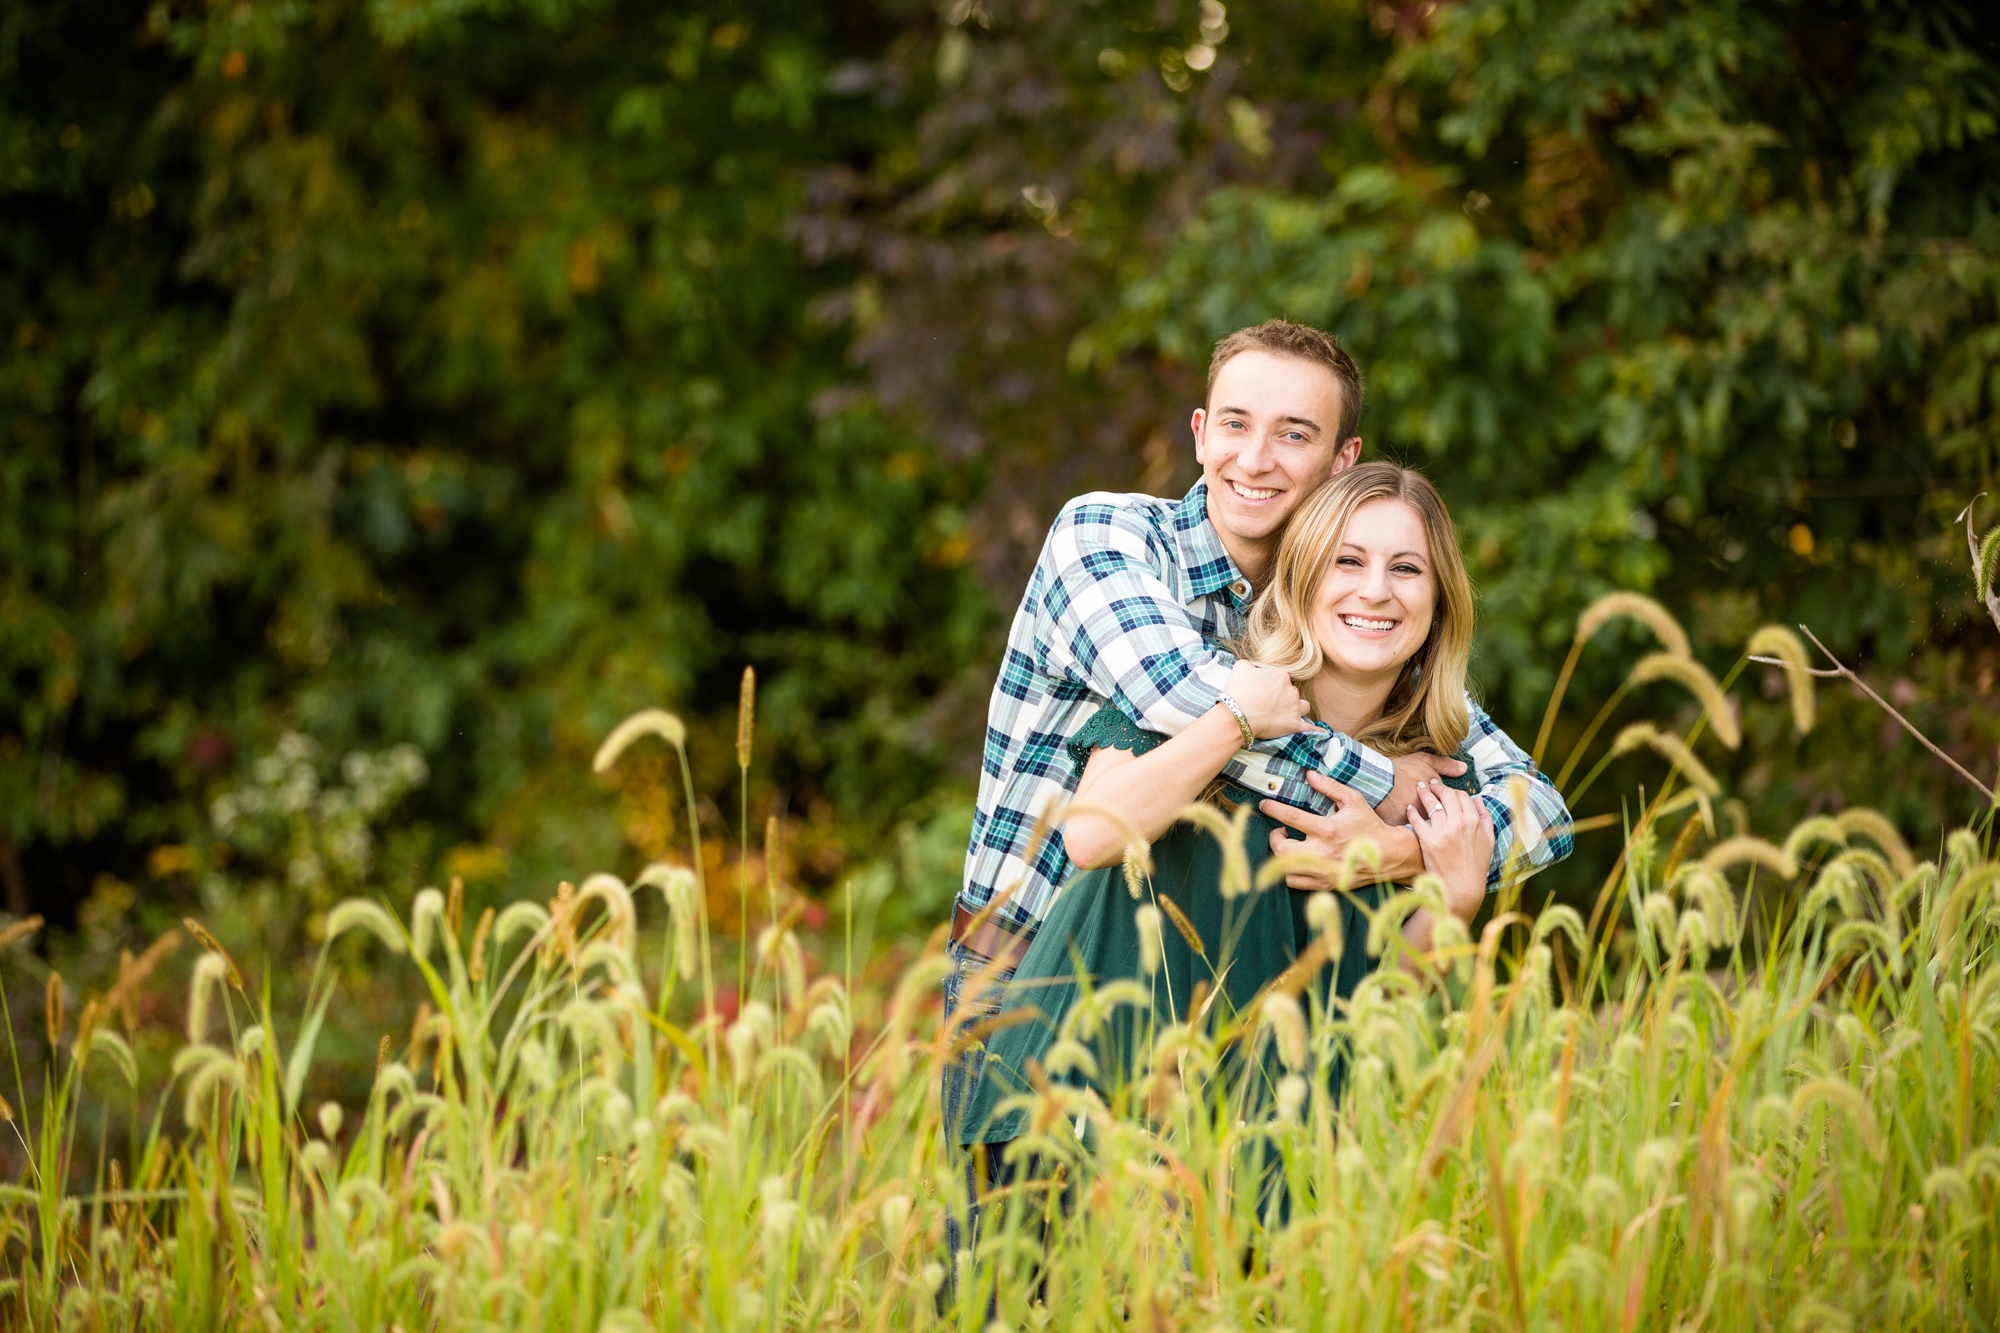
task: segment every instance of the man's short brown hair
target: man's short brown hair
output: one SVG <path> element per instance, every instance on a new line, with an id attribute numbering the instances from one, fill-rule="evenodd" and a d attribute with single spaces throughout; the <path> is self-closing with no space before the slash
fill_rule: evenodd
<path id="1" fill-rule="evenodd" d="M 1362 378 L 1354 361 L 1333 336 L 1316 328 L 1274 318 L 1259 325 L 1243 328 L 1219 340 L 1214 349 L 1208 373 L 1207 395 L 1212 396 L 1216 376 L 1223 364 L 1244 351 L 1257 350 L 1319 364 L 1332 372 L 1339 387 L 1340 415 L 1335 442 L 1336 446 L 1357 435 L 1363 402 Z"/>

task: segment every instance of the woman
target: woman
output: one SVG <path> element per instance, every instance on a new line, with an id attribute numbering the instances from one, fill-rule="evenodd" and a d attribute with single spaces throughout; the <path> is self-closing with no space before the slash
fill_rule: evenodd
<path id="1" fill-rule="evenodd" d="M 1185 806 L 1206 795 L 1227 808 L 1254 798 L 1217 782 L 1213 751 L 1189 732 L 1170 740 L 1139 729 L 1114 707 L 1105 707 L 1071 741 L 1071 757 L 1085 767 L 1063 833 L 1069 855 L 1084 871 L 1066 885 L 1015 972 L 1002 1012 L 991 1022 L 984 1078 L 962 1122 L 965 1143 L 988 1145 L 989 1170 L 1000 1167 L 1002 1145 L 1024 1133 L 1026 1112 L 1007 1103 L 1044 1074 L 1108 1091 L 1128 1080 L 1148 1039 L 1142 1015 L 1124 1007 L 1098 1026 L 1082 1052 L 1058 1043 L 1066 1018 L 1085 997 L 1080 972 L 1094 989 L 1127 978 L 1150 988 L 1156 1022 L 1183 1022 L 1193 1002 L 1211 1017 L 1241 1011 L 1314 945 L 1308 918 L 1338 918 L 1340 946 L 1319 973 L 1322 1001 L 1349 996 L 1369 970 L 1367 915 L 1383 895 L 1373 888 L 1311 906 L 1307 893 L 1258 884 L 1278 823 L 1244 811 L 1242 858 L 1227 854 L 1211 830 L 1176 820 Z M 1461 752 L 1469 724 L 1465 679 L 1472 629 L 1472 592 L 1448 514 L 1433 486 L 1417 472 L 1377 461 L 1338 473 L 1291 519 L 1269 584 L 1252 608 L 1241 656 L 1288 672 L 1306 698 L 1315 724 L 1346 733 L 1384 754 Z M 1486 805 L 1457 786 L 1478 790 L 1472 767 L 1464 778 L 1423 786 L 1410 818 L 1428 869 L 1445 883 L 1450 911 L 1468 924 L 1486 892 L 1495 831 Z M 1416 954 L 1429 951 L 1436 921 L 1421 908 L 1403 926 L 1404 939 Z M 1135 837 L 1152 842 L 1150 877 L 1124 855 Z"/>

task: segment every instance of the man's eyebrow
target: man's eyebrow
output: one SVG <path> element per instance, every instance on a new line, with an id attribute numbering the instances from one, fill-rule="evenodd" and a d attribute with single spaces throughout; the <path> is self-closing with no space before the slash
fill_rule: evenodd
<path id="1" fill-rule="evenodd" d="M 1309 417 L 1293 415 L 1285 415 L 1277 419 L 1282 422 L 1306 426 L 1316 431 L 1322 429 L 1320 423 Z M 1246 407 L 1223 405 L 1215 409 L 1215 415 L 1233 414 L 1249 416 L 1255 413 Z"/>

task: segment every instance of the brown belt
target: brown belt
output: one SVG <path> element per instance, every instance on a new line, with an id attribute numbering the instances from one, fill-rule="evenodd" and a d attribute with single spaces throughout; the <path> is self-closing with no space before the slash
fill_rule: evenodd
<path id="1" fill-rule="evenodd" d="M 1019 929 L 1003 922 L 989 913 L 984 920 L 974 924 L 980 914 L 955 901 L 951 929 L 951 939 L 970 951 L 1010 969 L 1017 966 L 1031 943 L 1032 935 L 1019 933 Z"/>

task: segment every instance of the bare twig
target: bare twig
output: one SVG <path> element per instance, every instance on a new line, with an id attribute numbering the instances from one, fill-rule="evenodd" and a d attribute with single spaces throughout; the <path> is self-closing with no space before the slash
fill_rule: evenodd
<path id="1" fill-rule="evenodd" d="M 1846 674 L 1843 670 L 1800 668 L 1782 658 L 1756 655 L 1749 655 L 1747 660 L 1761 664 L 1776 666 L 1791 670 L 1804 670 L 1810 677 L 1842 679 Z"/>
<path id="2" fill-rule="evenodd" d="M 1972 774 L 1926 736 L 1855 673 L 1842 664 L 1805 624 L 1798 627 L 1836 668 L 1832 671 L 1812 670 L 1812 675 L 1824 677 L 1838 676 L 1846 679 L 1886 712 L 1916 739 L 1947 765 L 1984 794 L 1990 805 L 1995 802 L 1995 791 Z M 1770 659 L 1751 659 L 1765 661 Z"/>

